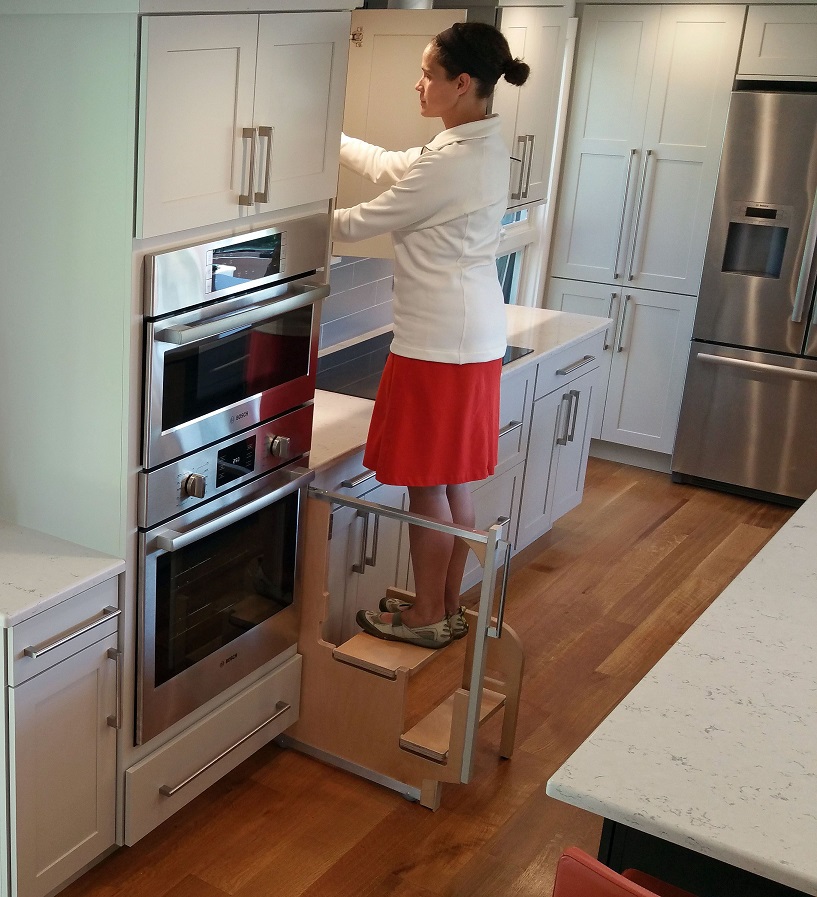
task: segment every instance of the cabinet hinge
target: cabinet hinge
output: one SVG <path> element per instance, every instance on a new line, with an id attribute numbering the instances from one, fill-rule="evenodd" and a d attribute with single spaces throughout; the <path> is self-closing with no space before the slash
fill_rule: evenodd
<path id="1" fill-rule="evenodd" d="M 363 36 L 364 32 L 362 27 L 358 26 L 350 35 L 350 39 L 358 48 L 362 47 L 363 40 Z"/>

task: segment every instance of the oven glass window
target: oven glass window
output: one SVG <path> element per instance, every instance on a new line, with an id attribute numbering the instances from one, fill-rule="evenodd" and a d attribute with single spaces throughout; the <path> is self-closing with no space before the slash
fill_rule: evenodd
<path id="1" fill-rule="evenodd" d="M 298 495 L 297 491 L 270 506 L 190 545 L 159 556 L 156 565 L 156 610 L 155 683 L 157 687 L 274 615 L 293 604 L 298 516 Z"/>
<path id="2" fill-rule="evenodd" d="M 165 352 L 164 359 L 162 430 L 168 430 L 306 375 L 309 369 L 313 306 L 309 305 L 275 317 L 252 327 L 205 340 Z"/>

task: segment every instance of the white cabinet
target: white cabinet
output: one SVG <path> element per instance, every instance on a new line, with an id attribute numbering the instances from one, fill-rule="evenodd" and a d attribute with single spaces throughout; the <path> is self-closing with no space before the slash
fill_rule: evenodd
<path id="1" fill-rule="evenodd" d="M 139 171 L 137 190 L 137 236 L 149 237 L 331 198 L 335 193 L 349 33 L 349 13 L 340 12 L 182 16 L 145 16 L 142 23 Z"/>
<path id="2" fill-rule="evenodd" d="M 593 338 L 552 359 L 540 361 L 533 405 L 516 542 L 517 551 L 526 546 L 549 530 L 555 520 L 576 506 L 581 501 L 589 448 L 594 392 L 597 387 L 601 338 Z"/>
<path id="3" fill-rule="evenodd" d="M 568 11 L 566 7 L 508 7 L 500 10 L 498 25 L 508 41 L 513 55 L 526 61 L 531 67 L 529 79 L 522 88 L 515 87 L 500 78 L 495 91 L 492 110 L 500 115 L 503 126 L 503 135 L 512 155 L 509 208 L 545 200 L 547 196 L 562 78 L 562 66 L 566 42 Z"/>
<path id="4" fill-rule="evenodd" d="M 580 27 L 575 79 L 553 250 L 552 275 L 697 295 L 729 101 L 739 47 L 744 9 L 737 6 L 608 6 L 586 6 Z"/>
<path id="5" fill-rule="evenodd" d="M 8 674 L 11 864 L 12 896 L 39 897 L 52 891 L 115 844 L 116 782 L 116 730 L 121 721 L 117 643 L 117 580 L 104 582 L 12 628 L 9 640 Z"/>
<path id="6" fill-rule="evenodd" d="M 601 372 L 601 386 L 595 405 L 595 422 L 592 435 L 607 441 L 663 453 L 672 453 L 695 313 L 695 301 L 693 297 L 644 290 L 616 289 L 600 284 L 553 279 L 551 281 L 547 303 L 550 308 L 614 319 L 606 334 Z"/>
<path id="7" fill-rule="evenodd" d="M 738 69 L 738 78 L 817 79 L 817 4 L 801 5 L 761 5 L 749 7 Z"/>
<path id="8" fill-rule="evenodd" d="M 354 618 L 359 609 L 376 610 L 388 587 L 407 587 L 409 562 L 407 528 L 398 521 L 346 507 L 337 507 L 332 509 L 329 547 L 330 557 L 327 586 L 330 594 L 329 615 L 324 637 L 333 644 L 342 644 L 359 630 Z M 407 490 L 403 487 L 380 484 L 371 473 L 363 471 L 355 478 L 343 481 L 334 491 L 367 501 L 401 509 L 407 509 Z"/>
<path id="9" fill-rule="evenodd" d="M 422 52 L 435 35 L 465 18 L 465 10 L 424 10 L 375 9 L 353 11 L 351 24 L 353 39 L 350 46 L 343 127 L 344 133 L 390 150 L 401 150 L 423 145 L 443 129 L 440 119 L 421 118 L 418 94 L 414 87 L 421 76 Z M 347 208 L 374 198 L 385 189 L 341 166 L 337 187 L 337 206 Z M 393 256 L 390 234 L 350 244 L 336 242 L 332 250 L 335 255 L 388 258 Z"/>

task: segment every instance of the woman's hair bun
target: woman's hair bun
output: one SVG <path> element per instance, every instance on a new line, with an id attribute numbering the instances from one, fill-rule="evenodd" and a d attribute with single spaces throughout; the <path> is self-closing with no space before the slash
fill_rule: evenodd
<path id="1" fill-rule="evenodd" d="M 530 66 L 519 58 L 515 58 L 507 61 L 503 73 L 505 80 L 511 84 L 516 86 L 520 86 L 524 84 L 528 78 L 530 73 Z"/>

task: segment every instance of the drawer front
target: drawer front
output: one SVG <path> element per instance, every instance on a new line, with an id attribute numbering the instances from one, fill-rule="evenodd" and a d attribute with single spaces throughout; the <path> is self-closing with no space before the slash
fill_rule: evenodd
<path id="1" fill-rule="evenodd" d="M 501 383 L 499 424 L 500 428 L 498 450 L 497 472 L 501 472 L 523 460 L 526 443 L 526 410 L 530 401 L 529 395 L 531 382 L 528 377 L 528 372 L 534 369 L 530 365 L 526 370 L 503 376 Z"/>
<path id="2" fill-rule="evenodd" d="M 297 721 L 299 714 L 301 655 L 295 656 L 125 772 L 125 844 L 132 845 L 283 731 Z"/>
<path id="3" fill-rule="evenodd" d="M 599 366 L 604 348 L 604 334 L 603 332 L 542 359 L 539 363 L 534 394 L 534 401 L 556 389 L 561 388 L 576 378 Z"/>
<path id="4" fill-rule="evenodd" d="M 112 577 L 13 627 L 10 636 L 11 650 L 9 660 L 9 685 L 17 685 L 44 671 L 102 638 L 118 632 L 118 577 Z"/>

